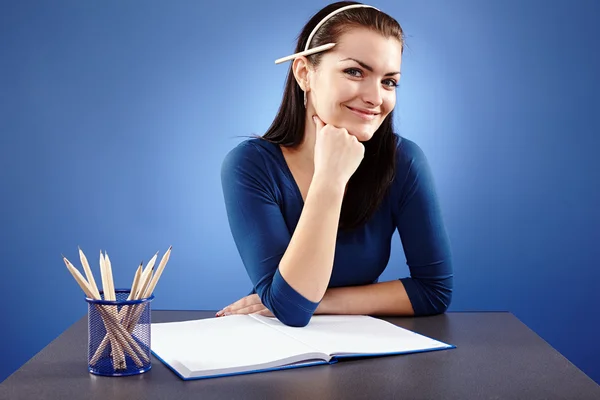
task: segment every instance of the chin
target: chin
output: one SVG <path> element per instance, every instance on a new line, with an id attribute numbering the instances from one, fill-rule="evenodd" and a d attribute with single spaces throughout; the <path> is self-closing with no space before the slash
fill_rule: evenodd
<path id="1" fill-rule="evenodd" d="M 356 137 L 360 142 L 364 142 L 368 141 L 374 136 L 375 130 L 371 128 L 360 127 L 358 128 L 347 128 L 348 133 Z"/>

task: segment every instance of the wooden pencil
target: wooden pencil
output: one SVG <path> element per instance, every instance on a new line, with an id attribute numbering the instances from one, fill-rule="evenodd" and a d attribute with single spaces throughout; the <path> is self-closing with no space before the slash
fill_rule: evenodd
<path id="1" fill-rule="evenodd" d="M 136 271 L 128 298 L 128 300 L 132 300 L 134 295 L 138 288 L 143 269 L 143 260 Z"/>
<path id="2" fill-rule="evenodd" d="M 146 306 L 146 302 L 137 306 L 123 307 L 119 311 L 117 306 L 103 306 L 95 304 L 105 324 L 107 333 L 90 361 L 91 364 L 95 364 L 110 341 L 113 352 L 113 364 L 116 369 L 126 367 L 123 351 L 127 352 L 136 364 L 141 367 L 142 363 L 136 352 L 140 355 L 145 362 L 149 362 L 149 357 L 142 349 L 131 334 L 137 325 L 143 311 Z M 116 297 L 111 263 L 107 253 L 100 252 L 100 268 L 103 296 L 101 296 L 84 253 L 79 248 L 81 261 L 89 281 L 86 281 L 76 268 L 63 256 L 69 270 L 89 298 L 99 300 L 116 301 Z M 127 300 L 137 300 L 151 296 L 169 259 L 172 247 L 170 245 L 154 274 L 158 251 L 149 261 L 145 269 L 142 269 L 143 263 L 137 268 L 129 295 Z"/>
<path id="3" fill-rule="evenodd" d="M 172 247 L 171 245 L 163 256 L 155 274 L 154 275 L 148 287 L 144 293 L 144 298 L 150 297 L 152 294 L 157 284 L 170 257 Z"/>
<path id="4" fill-rule="evenodd" d="M 135 299 L 135 294 L 138 290 L 139 285 L 143 270 L 143 260 L 136 271 L 132 284 L 130 292 L 127 300 Z M 119 316 L 119 320 L 123 323 L 129 320 L 133 306 L 128 305 L 122 308 Z M 126 328 L 127 326 L 125 323 L 124 325 Z"/>
<path id="5" fill-rule="evenodd" d="M 114 281 L 111 262 L 106 251 L 104 253 L 104 258 L 105 268 L 107 275 L 107 281 L 109 288 L 109 296 L 110 296 L 109 300 L 114 301 L 116 301 L 116 296 L 115 292 Z"/>
<path id="6" fill-rule="evenodd" d="M 91 289 L 92 289 L 92 293 L 99 298 L 100 298 L 99 291 L 97 286 L 92 272 L 89 265 L 87 258 L 80 247 L 78 245 L 78 249 L 81 263 L 85 272 L 86 277 Z"/>
<path id="7" fill-rule="evenodd" d="M 143 265 L 143 260 L 140 265 L 136 271 L 132 285 L 132 288 L 128 297 L 127 300 L 131 300 L 139 283 L 142 271 Z M 108 335 L 105 335 L 92 358 L 96 362 L 108 344 L 109 340 Z M 129 314 L 131 306 L 124 306 L 119 310 L 118 321 L 121 325 L 128 314 Z"/>
<path id="8" fill-rule="evenodd" d="M 152 270 L 158 254 L 157 252 L 146 265 L 146 270 L 142 272 L 143 262 L 141 263 L 136 272 L 128 300 L 137 300 L 138 298 L 134 293 L 140 293 L 140 287 L 146 285 L 152 275 Z M 119 311 L 118 318 L 119 323 L 121 323 L 123 327 L 127 328 L 130 316 L 136 306 L 125 306 Z M 97 360 L 108 344 L 110 338 L 106 335 L 101 342 L 92 360 Z M 132 333 L 133 329 L 129 330 L 127 329 L 128 333 Z"/>
<path id="9" fill-rule="evenodd" d="M 330 49 L 335 46 L 335 43 L 329 43 L 320 46 L 314 47 L 314 48 L 299 52 L 298 53 L 275 60 L 275 64 L 279 64 L 296 58 L 302 56 L 307 56 L 312 54 Z"/>
<path id="10" fill-rule="evenodd" d="M 112 269 L 110 265 L 110 261 L 106 259 L 106 257 L 100 250 L 100 269 L 103 277 L 102 282 L 103 282 L 104 300 L 112 301 L 116 300 L 112 283 Z M 123 353 L 122 344 L 114 337 L 109 337 L 111 344 L 112 351 L 113 365 L 118 365 L 120 369 L 126 369 L 126 360 Z M 106 306 L 108 307 L 103 307 L 107 312 L 114 316 L 118 324 L 118 311 L 117 306 Z"/>
<path id="11" fill-rule="evenodd" d="M 140 299 L 144 292 L 144 291 L 150 280 L 153 272 L 154 265 L 158 256 L 158 251 L 150 260 L 144 270 L 140 279 L 140 284 L 136 291 L 135 295 L 132 299 L 136 300 Z"/>
<path id="12" fill-rule="evenodd" d="M 139 300 L 144 298 L 143 294 L 146 288 L 150 282 L 153 273 L 154 267 L 148 268 L 150 265 L 146 267 L 147 269 L 140 279 L 139 285 L 137 289 L 137 295 L 132 300 Z M 137 310 L 141 308 L 141 307 L 145 307 L 145 304 L 137 304 L 132 306 L 123 321 L 123 325 L 128 328 L 132 317 L 132 315 L 136 315 Z"/>
<path id="13" fill-rule="evenodd" d="M 120 342 L 128 342 L 135 341 L 128 332 L 123 332 L 122 327 L 115 332 L 111 328 L 115 327 L 114 321 L 109 314 L 107 314 L 103 308 L 97 304 L 94 304 L 100 313 L 107 329 L 107 336 L 113 337 Z M 70 262 L 64 255 L 63 260 L 69 271 L 88 298 L 96 300 L 100 300 L 100 298 L 95 296 L 89 284 L 81 274 Z M 131 348 L 132 352 L 130 355 L 134 360 L 138 358 Z M 116 325 L 120 327 L 120 323 Z M 95 362 L 91 363 L 95 365 Z"/>
<path id="14" fill-rule="evenodd" d="M 109 300 L 108 287 L 109 285 L 107 279 L 107 274 L 105 270 L 104 258 L 103 255 L 102 251 L 100 251 L 99 264 L 100 268 L 101 280 L 103 292 L 103 299 L 105 300 Z"/>
<path id="15" fill-rule="evenodd" d="M 170 246 L 163 256 L 156 272 L 144 293 L 142 298 L 147 298 L 151 296 L 157 284 L 170 257 L 172 246 Z M 130 332 L 134 329 L 138 322 L 140 318 L 146 304 L 145 303 L 138 306 L 138 309 L 133 311 L 133 316 L 130 320 L 126 321 L 125 325 Z"/>

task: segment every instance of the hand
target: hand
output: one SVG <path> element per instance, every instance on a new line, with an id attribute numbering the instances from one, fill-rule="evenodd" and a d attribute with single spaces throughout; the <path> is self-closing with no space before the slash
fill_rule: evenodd
<path id="1" fill-rule="evenodd" d="M 316 137 L 314 154 L 315 176 L 320 176 L 345 186 L 360 164 L 364 156 L 364 145 L 358 141 L 356 137 L 348 133 L 346 129 L 342 128 L 338 128 L 332 125 L 326 124 L 317 116 L 312 116 L 316 126 Z"/>
<path id="2" fill-rule="evenodd" d="M 258 295 L 256 294 L 252 294 L 241 299 L 217 312 L 215 316 L 219 317 L 227 315 L 242 314 L 258 314 L 264 316 L 271 317 L 275 317 L 262 303 Z"/>

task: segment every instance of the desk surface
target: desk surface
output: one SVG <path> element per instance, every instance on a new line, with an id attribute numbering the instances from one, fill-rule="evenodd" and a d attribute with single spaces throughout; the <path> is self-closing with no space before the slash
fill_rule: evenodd
<path id="1" fill-rule="evenodd" d="M 154 357 L 151 371 L 138 376 L 113 378 L 95 376 L 87 372 L 87 317 L 83 317 L 3 382 L 0 386 L 0 399 L 113 399 L 255 399 L 386 399 L 399 398 L 422 399 L 596 399 L 600 399 L 600 386 L 571 363 L 510 313 L 491 312 L 487 313 L 448 313 L 432 317 L 412 318 L 385 318 L 390 322 L 425 335 L 456 345 L 456 349 L 414 354 L 342 361 L 337 364 L 194 381 L 183 381 Z M 152 311 L 153 322 L 161 322 L 212 317 L 215 312 L 187 311 Z"/>

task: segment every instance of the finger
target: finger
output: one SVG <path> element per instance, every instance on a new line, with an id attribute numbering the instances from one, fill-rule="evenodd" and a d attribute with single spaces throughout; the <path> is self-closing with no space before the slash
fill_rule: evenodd
<path id="1" fill-rule="evenodd" d="M 228 308 L 226 307 L 216 312 L 215 317 L 220 317 L 224 315 L 225 311 Z"/>
<path id="2" fill-rule="evenodd" d="M 264 308 L 264 309 L 254 313 L 255 314 L 256 314 L 267 317 L 274 317 L 274 315 L 266 308 Z"/>
<path id="3" fill-rule="evenodd" d="M 262 304 L 260 299 L 258 295 L 256 294 L 252 294 L 254 295 L 250 295 L 243 298 L 238 301 L 234 308 L 239 309 L 250 306 L 256 304 Z"/>
<path id="4" fill-rule="evenodd" d="M 227 314 L 235 313 L 239 310 L 252 305 L 258 304 L 262 304 L 258 295 L 254 294 L 245 297 L 225 307 L 221 310 L 217 312 L 215 316 L 219 317 L 220 316 Z"/>
<path id="5" fill-rule="evenodd" d="M 216 317 L 220 317 L 224 315 L 232 313 L 232 310 L 236 310 L 241 308 L 244 307 L 239 304 L 241 300 L 227 306 L 223 308 L 215 314 Z"/>
<path id="6" fill-rule="evenodd" d="M 316 128 L 316 132 L 319 132 L 325 125 L 323 121 L 316 115 L 315 116 L 314 114 L 313 119 L 315 123 Z"/>
<path id="7" fill-rule="evenodd" d="M 230 313 L 235 314 L 250 314 L 255 313 L 261 311 L 265 309 L 264 305 L 260 304 L 255 304 L 239 309 L 235 310 Z"/>
<path id="8" fill-rule="evenodd" d="M 234 312 L 240 308 L 232 308 L 232 305 L 230 305 L 217 312 L 215 316 L 218 317 L 224 316 L 225 315 L 229 315 L 233 313 L 236 313 Z"/>

